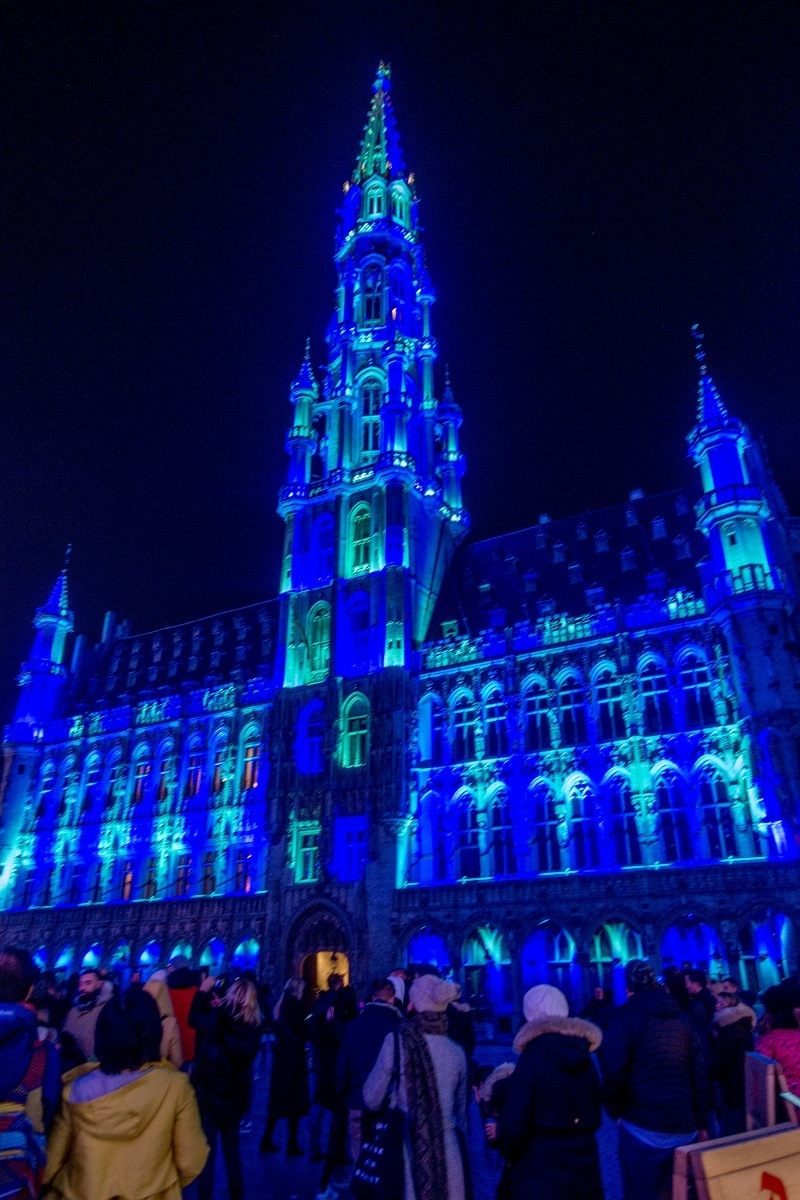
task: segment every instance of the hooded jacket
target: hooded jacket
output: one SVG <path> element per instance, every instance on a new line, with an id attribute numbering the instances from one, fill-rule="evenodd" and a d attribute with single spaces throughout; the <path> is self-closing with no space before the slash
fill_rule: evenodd
<path id="1" fill-rule="evenodd" d="M 401 1013 L 393 1004 L 371 1001 L 365 1005 L 360 1015 L 345 1026 L 338 1054 L 336 1069 L 336 1090 L 349 1109 L 355 1110 L 364 1108 L 363 1085 L 374 1067 L 387 1033 L 400 1030 L 402 1023 Z"/>
<path id="2" fill-rule="evenodd" d="M 167 1064 L 146 1064 L 141 1073 L 134 1073 L 131 1082 L 118 1084 L 125 1076 L 98 1076 L 95 1087 L 83 1090 L 102 1093 L 84 1101 L 71 1098 L 76 1078 L 89 1073 L 82 1067 L 66 1076 L 61 1105 L 49 1139 L 45 1179 L 51 1189 L 47 1194 L 59 1200 L 181 1200 L 181 1190 L 201 1173 L 209 1152 L 201 1126 L 196 1100 L 188 1078 Z"/>
<path id="3" fill-rule="evenodd" d="M 612 1117 L 621 1118 L 650 1131 L 679 1134 L 690 1133 L 705 1127 L 710 1101 L 706 1060 L 697 1032 L 671 996 L 662 989 L 649 989 L 634 994 L 625 1005 L 617 1009 L 606 1033 L 601 1055 L 604 1101 Z"/>
<path id="4" fill-rule="evenodd" d="M 601 1044 L 603 1035 L 598 1027 L 584 1020 L 548 1015 L 526 1023 L 517 1034 L 513 1048 L 521 1055 L 510 1079 L 507 1097 L 500 1113 L 497 1144 L 510 1163 L 510 1187 L 513 1200 L 536 1196 L 538 1200 L 550 1200 L 579 1194 L 586 1200 L 602 1200 L 603 1195 L 595 1133 L 601 1122 L 600 1079 L 591 1055 Z"/>
<path id="5" fill-rule="evenodd" d="M 188 1064 L 194 1061 L 196 1050 L 196 1030 L 189 1025 L 189 1013 L 194 997 L 198 990 L 198 973 L 187 967 L 177 967 L 168 974 L 167 985 L 173 1008 L 173 1013 L 179 1027 L 183 1060 Z"/>
<path id="6" fill-rule="evenodd" d="M 183 1057 L 180 1030 L 174 1013 L 169 991 L 166 984 L 162 981 L 152 977 L 142 988 L 155 1000 L 159 1010 L 162 1028 L 162 1036 L 160 1050 L 162 1059 L 169 1062 L 175 1067 L 180 1070 L 183 1064 Z"/>
<path id="7" fill-rule="evenodd" d="M 64 1032 L 71 1036 L 85 1061 L 95 1060 L 94 1041 L 97 1021 L 102 1010 L 112 993 L 110 986 L 103 982 L 91 999 L 91 1003 L 82 1002 L 78 997 L 68 1013 L 64 1025 Z"/>
<path id="8" fill-rule="evenodd" d="M 31 1061 L 36 1035 L 36 1018 L 34 1012 L 21 1004 L 13 1003 L 0 1003 L 0 1101 L 7 1100 L 22 1081 Z"/>

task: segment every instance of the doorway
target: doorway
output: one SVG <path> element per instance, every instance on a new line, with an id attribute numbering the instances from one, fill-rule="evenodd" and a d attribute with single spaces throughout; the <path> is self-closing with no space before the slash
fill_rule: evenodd
<path id="1" fill-rule="evenodd" d="M 332 974 L 342 975 L 345 987 L 350 981 L 350 968 L 348 956 L 344 952 L 317 951 L 308 954 L 302 959 L 301 974 L 306 984 L 307 992 L 314 997 L 327 988 L 328 977 Z"/>

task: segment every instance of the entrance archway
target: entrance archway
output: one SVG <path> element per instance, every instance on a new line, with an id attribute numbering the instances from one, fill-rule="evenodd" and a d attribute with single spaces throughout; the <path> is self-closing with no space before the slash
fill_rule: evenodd
<path id="1" fill-rule="evenodd" d="M 315 992 L 325 988 L 328 974 L 335 973 L 345 975 L 345 982 L 350 982 L 351 960 L 351 939 L 343 921 L 335 911 L 325 906 L 316 906 L 301 915 L 290 932 L 287 942 L 287 975 L 301 975 L 306 981 L 308 987 Z"/>

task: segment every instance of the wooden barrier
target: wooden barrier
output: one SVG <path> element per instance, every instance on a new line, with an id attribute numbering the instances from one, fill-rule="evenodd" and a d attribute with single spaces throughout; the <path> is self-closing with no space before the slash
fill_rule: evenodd
<path id="1" fill-rule="evenodd" d="M 774 1127 L 778 1122 L 788 1121 L 796 1126 L 800 1123 L 800 1114 L 794 1097 L 788 1091 L 785 1077 L 779 1062 L 754 1052 L 748 1052 L 745 1057 L 745 1118 L 747 1131 Z"/>
<path id="2" fill-rule="evenodd" d="M 694 1195 L 700 1200 L 800 1200 L 800 1128 L 789 1123 L 712 1141 L 695 1143 L 675 1150 L 672 1200 L 689 1200 Z"/>

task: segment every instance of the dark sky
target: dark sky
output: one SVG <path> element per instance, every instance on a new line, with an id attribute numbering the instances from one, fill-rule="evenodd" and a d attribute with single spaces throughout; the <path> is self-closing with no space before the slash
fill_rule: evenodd
<path id="1" fill-rule="evenodd" d="M 44 599 L 72 540 L 71 597 L 79 628 L 95 639 L 107 607 L 144 629 L 274 595 L 281 527 L 273 506 L 284 475 L 288 393 L 308 333 L 321 363 L 333 288 L 332 239 L 342 182 L 352 171 L 378 60 L 392 61 L 394 103 L 407 162 L 417 175 L 431 275 L 437 288 L 436 331 L 465 414 L 466 498 L 478 537 L 617 501 L 636 485 L 652 493 L 690 480 L 684 438 L 693 421 L 696 376 L 688 328 L 698 320 L 706 330 L 710 365 L 727 403 L 766 438 L 776 474 L 794 511 L 800 511 L 797 402 L 799 290 L 800 10 L 796 4 L 552 2 L 520 4 L 188 2 L 29 3 L 0 6 L 0 392 L 0 698 L 5 719 L 14 693 L 12 676 L 30 646 L 32 612 Z"/>

